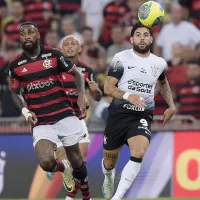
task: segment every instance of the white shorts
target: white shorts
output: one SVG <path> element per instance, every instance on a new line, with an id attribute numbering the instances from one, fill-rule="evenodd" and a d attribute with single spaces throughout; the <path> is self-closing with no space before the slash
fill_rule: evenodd
<path id="1" fill-rule="evenodd" d="M 88 131 L 86 123 L 84 119 L 81 119 L 80 121 L 81 123 L 84 136 L 84 138 L 83 138 L 78 142 L 81 143 L 90 143 L 90 140 Z M 61 147 L 62 146 L 63 146 L 62 142 L 60 140 L 57 144 L 57 148 Z"/>
<path id="2" fill-rule="evenodd" d="M 71 117 L 67 117 L 59 121 L 54 124 L 50 125 L 39 125 L 33 128 L 33 146 L 35 147 L 36 144 L 39 140 L 44 139 L 48 140 L 56 144 L 60 142 L 61 142 L 63 146 L 71 146 L 77 143 L 82 139 L 85 138 L 85 134 L 83 130 L 83 126 L 81 124 L 79 119 L 75 116 L 69 116 Z"/>

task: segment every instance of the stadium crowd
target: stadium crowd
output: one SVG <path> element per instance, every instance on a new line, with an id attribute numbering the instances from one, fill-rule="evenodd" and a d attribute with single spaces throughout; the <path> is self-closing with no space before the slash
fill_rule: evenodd
<path id="1" fill-rule="evenodd" d="M 114 55 L 119 52 L 132 47 L 129 41 L 131 27 L 137 20 L 137 14 L 139 6 L 146 0 L 0 0 L 0 20 L 1 24 L 0 45 L 0 117 L 21 117 L 21 113 L 14 105 L 8 85 L 7 81 L 8 71 L 8 63 L 18 54 L 22 51 L 19 41 L 19 36 L 18 31 L 20 23 L 27 21 L 32 21 L 38 25 L 41 36 L 41 44 L 49 45 L 53 47 L 60 48 L 60 42 L 62 38 L 68 35 L 76 35 L 80 40 L 82 44 L 82 51 L 80 54 L 80 60 L 87 64 L 94 70 L 98 84 L 102 90 L 109 63 Z M 200 26 L 200 0 L 157 0 L 165 8 L 165 18 L 162 26 L 154 27 L 154 42 L 152 52 L 159 56 L 162 56 L 168 63 L 169 67 L 167 75 L 170 85 L 173 91 L 173 95 L 178 107 L 178 114 L 191 115 L 200 120 Z M 98 103 L 89 98 L 91 106 L 88 111 L 88 119 L 91 115 L 102 120 L 106 120 L 107 116 L 107 109 L 112 99 L 105 95 L 99 103 Z M 158 91 L 155 97 L 156 106 L 155 114 L 162 115 L 167 106 Z"/>

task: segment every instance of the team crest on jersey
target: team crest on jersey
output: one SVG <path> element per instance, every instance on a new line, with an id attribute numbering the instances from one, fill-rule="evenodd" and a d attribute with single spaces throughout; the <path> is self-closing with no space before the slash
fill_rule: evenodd
<path id="1" fill-rule="evenodd" d="M 52 68 L 52 61 L 53 60 L 45 59 L 43 63 L 43 66 L 47 69 Z"/>
<path id="2" fill-rule="evenodd" d="M 154 64 L 153 66 L 151 66 L 152 70 L 152 74 L 155 78 L 157 76 L 159 71 L 159 67 L 156 67 Z"/>

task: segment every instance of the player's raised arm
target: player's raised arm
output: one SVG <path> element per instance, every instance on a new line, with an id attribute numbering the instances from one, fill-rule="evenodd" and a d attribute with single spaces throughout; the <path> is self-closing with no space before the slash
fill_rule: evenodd
<path id="1" fill-rule="evenodd" d="M 109 68 L 108 75 L 106 78 L 104 86 L 104 93 L 116 99 L 122 99 L 126 100 L 135 105 L 142 108 L 146 106 L 143 100 L 143 98 L 133 94 L 120 90 L 117 86 L 117 84 L 119 80 L 122 76 L 124 72 L 124 70 L 123 63 L 115 56 L 112 61 Z"/>
<path id="2" fill-rule="evenodd" d="M 169 107 L 164 113 L 162 120 L 163 120 L 163 127 L 167 121 L 171 119 L 172 116 L 176 113 L 176 109 L 173 99 L 172 93 L 167 79 L 165 75 L 165 72 L 163 72 L 160 76 L 158 80 L 159 87 L 160 93 L 168 105 Z"/>

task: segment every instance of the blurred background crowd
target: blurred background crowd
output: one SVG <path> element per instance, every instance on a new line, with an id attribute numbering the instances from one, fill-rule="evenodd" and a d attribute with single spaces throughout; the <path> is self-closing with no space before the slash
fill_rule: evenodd
<path id="1" fill-rule="evenodd" d="M 13 103 L 7 81 L 8 63 L 18 54 L 22 51 L 19 39 L 18 31 L 20 23 L 27 21 L 33 21 L 38 25 L 41 35 L 41 44 L 47 45 L 60 48 L 60 42 L 64 36 L 73 34 L 80 38 L 82 45 L 82 51 L 80 54 L 80 60 L 89 65 L 95 72 L 97 81 L 101 89 L 102 89 L 109 64 L 114 54 L 132 47 L 129 41 L 131 27 L 137 20 L 137 13 L 140 6 L 146 0 L 0 0 L 0 21 L 1 25 L 0 40 L 0 117 L 21 117 L 21 112 L 17 109 Z M 153 31 L 154 41 L 152 48 L 152 52 L 159 56 L 162 56 L 168 63 L 169 67 L 167 75 L 173 94 L 174 99 L 177 104 L 179 114 L 187 115 L 191 115 L 200 120 L 200 18 L 200 0 L 156 0 L 162 5 L 165 10 L 165 18 L 162 26 L 155 27 Z M 107 116 L 107 108 L 111 102 L 111 98 L 105 95 L 100 102 L 93 102 L 89 97 L 91 106 L 88 112 L 88 118 L 94 118 L 100 120 L 106 120 Z M 156 104 L 155 115 L 162 115 L 167 106 L 162 97 L 159 95 L 157 87 L 155 97 Z"/>

